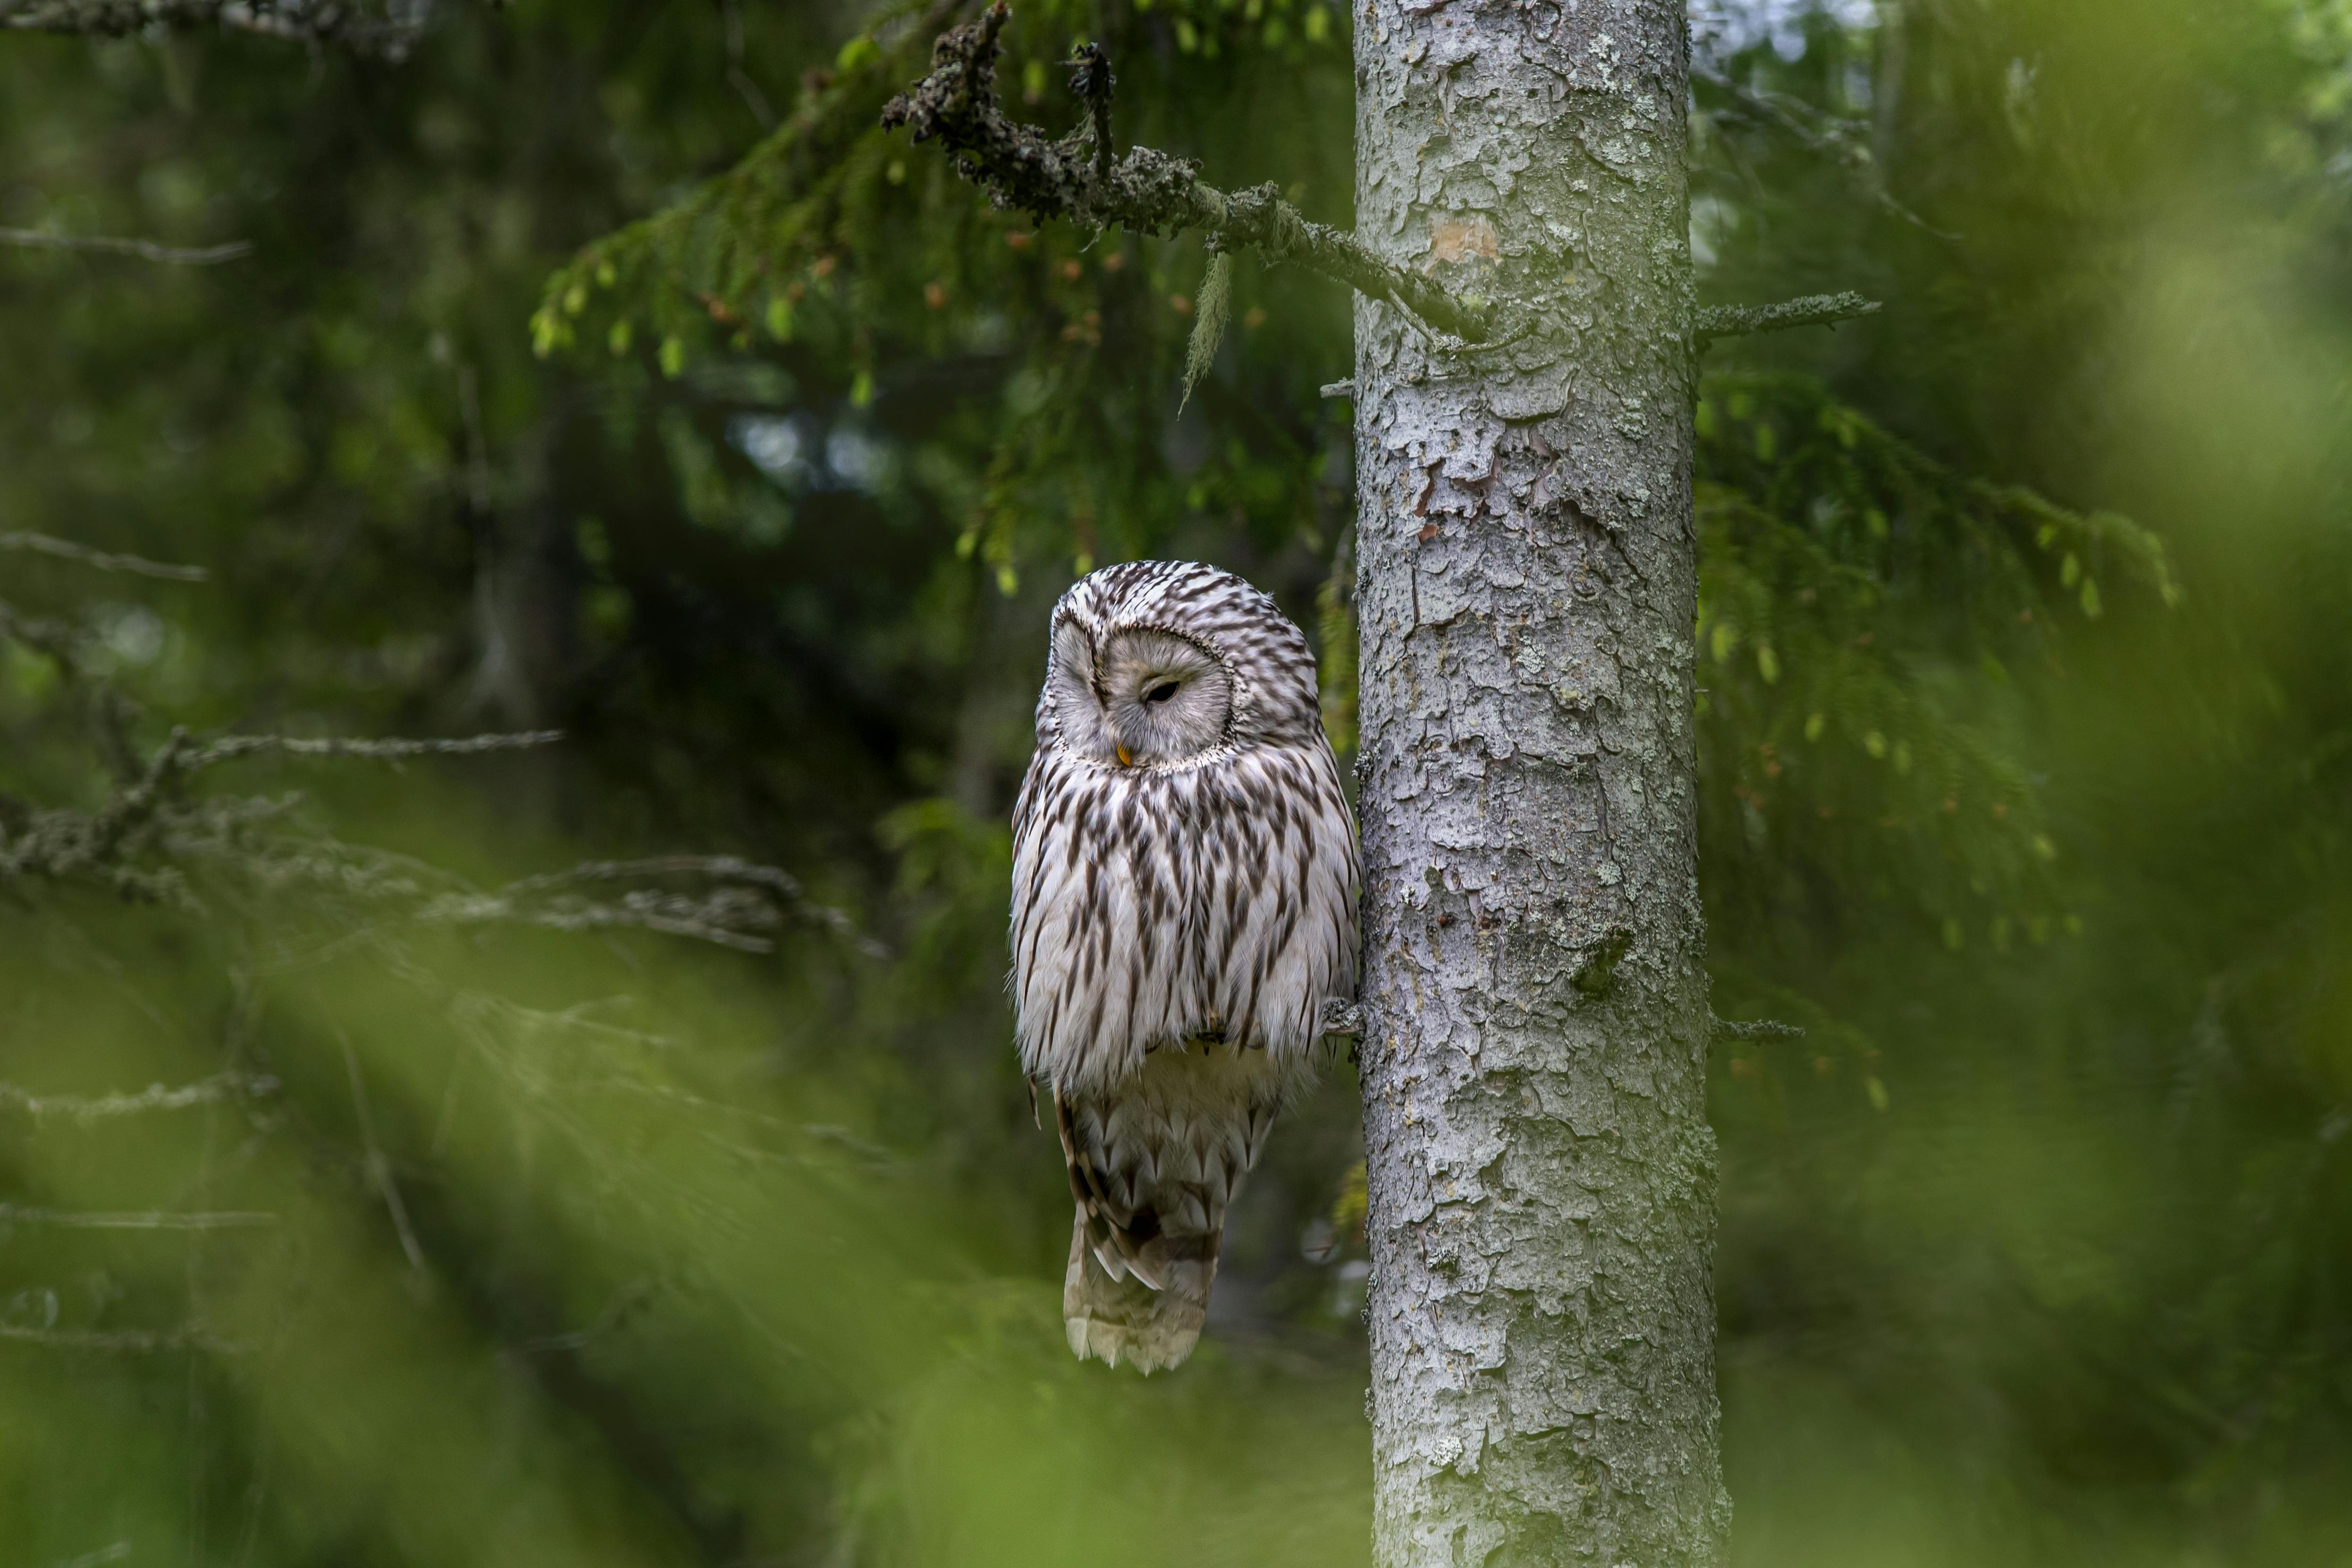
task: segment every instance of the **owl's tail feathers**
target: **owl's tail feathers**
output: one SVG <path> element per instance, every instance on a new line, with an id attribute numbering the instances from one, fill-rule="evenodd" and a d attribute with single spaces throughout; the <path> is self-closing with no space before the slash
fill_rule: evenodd
<path id="1" fill-rule="evenodd" d="M 1087 1215 L 1082 1207 L 1076 1215 L 1064 1297 L 1066 1329 L 1071 1351 L 1082 1360 L 1092 1356 L 1114 1366 L 1126 1363 L 1144 1373 L 1178 1366 L 1190 1355 L 1201 1334 L 1216 1266 L 1217 1238 L 1184 1238 L 1171 1248 L 1168 1237 L 1156 1237 L 1141 1257 L 1126 1258 L 1115 1244 L 1107 1249 L 1121 1261 L 1116 1273 L 1107 1266 L 1089 1235 Z M 1156 1283 L 1144 1277 L 1147 1268 L 1158 1278 Z"/>

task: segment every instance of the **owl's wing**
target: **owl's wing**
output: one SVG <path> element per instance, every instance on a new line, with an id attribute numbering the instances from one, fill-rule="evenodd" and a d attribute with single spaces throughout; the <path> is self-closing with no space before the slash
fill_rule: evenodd
<path id="1" fill-rule="evenodd" d="M 1360 864 L 1354 827 L 1328 745 L 1314 748 L 1259 748 L 1242 752 L 1224 768 L 1202 773 L 1192 837 L 1198 861 L 1195 927 L 1187 932 L 1188 955 L 1207 977 L 1214 1006 L 1235 1041 L 1265 1045 L 1279 1058 L 1300 1057 L 1315 1044 L 1325 998 L 1353 996 L 1357 966 Z"/>
<path id="2" fill-rule="evenodd" d="M 1029 773 L 1015 818 L 1011 980 L 1024 1071 L 1064 1086 L 1109 1084 L 1133 1073 L 1150 1046 L 1172 1038 L 1198 1005 L 1183 994 L 1181 966 L 1174 951 L 1183 903 L 1163 780 L 1141 773 L 1124 777 L 1042 749 Z"/>

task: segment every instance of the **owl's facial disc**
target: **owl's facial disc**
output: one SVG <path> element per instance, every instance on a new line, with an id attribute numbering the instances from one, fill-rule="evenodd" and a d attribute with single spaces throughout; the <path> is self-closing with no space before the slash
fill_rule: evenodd
<path id="1" fill-rule="evenodd" d="M 1224 742 L 1230 726 L 1233 680 L 1224 665 L 1212 652 L 1188 638 L 1151 628 L 1116 631 L 1104 640 L 1094 684 L 1103 721 L 1099 759 L 1124 767 L 1184 762 Z"/>

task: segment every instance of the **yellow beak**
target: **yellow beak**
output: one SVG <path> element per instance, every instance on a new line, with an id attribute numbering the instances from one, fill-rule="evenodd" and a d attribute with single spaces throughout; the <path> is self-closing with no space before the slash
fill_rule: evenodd
<path id="1" fill-rule="evenodd" d="M 1123 766 L 1131 765 L 1133 761 L 1131 752 L 1124 744 L 1115 745 L 1115 751 L 1118 763 Z"/>

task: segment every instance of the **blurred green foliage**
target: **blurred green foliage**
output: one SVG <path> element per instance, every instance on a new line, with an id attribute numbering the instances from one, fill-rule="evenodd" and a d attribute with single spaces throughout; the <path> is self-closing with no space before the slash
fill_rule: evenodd
<path id="1" fill-rule="evenodd" d="M 920 13 L 763 5 L 448 9 L 401 67 L 210 35 L 0 42 L 0 226 L 256 247 L 215 268 L 0 247 L 0 525 L 208 570 L 190 584 L 0 549 L 0 832 L 117 805 L 172 726 L 319 737 L 562 728 L 558 747 L 398 764 L 268 754 L 205 769 L 134 840 L 160 902 L 129 905 L 83 878 L 0 880 L 0 1561 L 214 1563 L 1362 1562 L 1368 1518 L 1353 1089 L 1347 1070 L 1289 1121 L 1238 1215 L 1210 1341 L 1191 1367 L 1149 1384 L 1069 1362 L 1054 1321 L 1068 1198 L 1012 1062 L 1001 984 L 1007 806 L 1025 756 L 1045 606 L 1075 571 L 1138 553 L 1213 558 L 1264 583 L 1319 640 L 1332 732 L 1353 735 L 1348 429 L 1348 300 L 1313 280 L 1240 261 L 1223 350 L 1180 416 L 1183 347 L 1206 262 L 1196 243 L 1031 229 L 873 121 L 929 50 Z M 2326 1563 L 2352 1542 L 2352 8 L 2275 0 L 1893 0 L 1870 7 L 1700 5 L 1692 243 L 1711 302 L 1861 288 L 1888 306 L 1863 323 L 1716 348 L 1700 390 L 1702 845 L 1717 1012 L 1802 1023 L 1806 1038 L 1727 1044 L 1717 1067 L 1726 1433 L 1741 1563 Z M 1006 89 L 1059 130 L 1068 44 L 1099 37 L 1117 62 L 1118 135 L 1198 157 L 1221 185 L 1277 180 L 1317 218 L 1349 216 L 1349 15 L 1301 0 L 1037 0 L 1017 17 Z M 779 879 L 562 868 L 680 852 L 779 865 L 855 928 L 839 931 Z"/>

